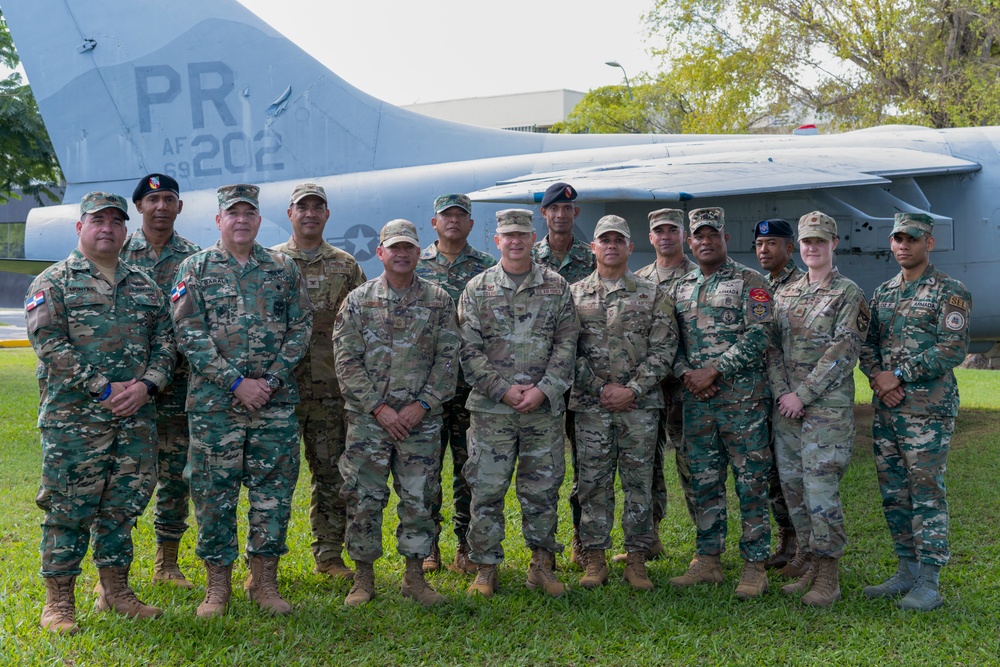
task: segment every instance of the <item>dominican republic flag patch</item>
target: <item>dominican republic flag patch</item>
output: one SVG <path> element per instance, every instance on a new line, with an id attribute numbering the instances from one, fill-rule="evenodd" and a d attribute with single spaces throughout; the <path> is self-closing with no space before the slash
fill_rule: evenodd
<path id="1" fill-rule="evenodd" d="M 186 284 L 182 281 L 176 285 L 173 289 L 171 293 L 171 301 L 175 302 L 184 295 L 186 294 Z"/>
<path id="2" fill-rule="evenodd" d="M 26 312 L 30 312 L 39 306 L 45 303 L 45 298 L 44 291 L 40 291 L 30 298 L 26 299 L 25 304 L 25 308 Z"/>

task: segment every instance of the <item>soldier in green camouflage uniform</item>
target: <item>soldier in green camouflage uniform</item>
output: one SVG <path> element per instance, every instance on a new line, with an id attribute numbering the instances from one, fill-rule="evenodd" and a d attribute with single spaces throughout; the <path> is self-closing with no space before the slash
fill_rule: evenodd
<path id="1" fill-rule="evenodd" d="M 670 371 L 677 349 L 677 331 L 671 299 L 653 282 L 641 279 L 627 269 L 628 259 L 634 247 L 626 220 L 610 214 L 597 221 L 592 245 L 598 270 L 570 288 L 581 326 L 577 349 L 576 370 L 570 405 L 576 414 L 577 467 L 579 474 L 580 536 L 585 573 L 579 583 L 589 589 L 606 583 L 608 572 L 605 551 L 610 548 L 615 504 L 614 476 L 617 468 L 624 497 L 622 524 L 627 562 L 623 579 L 641 591 L 654 588 L 646 572 L 645 559 L 653 541 L 651 504 L 658 421 L 664 404 L 659 382 Z"/>
<path id="2" fill-rule="evenodd" d="M 178 354 L 174 373 L 169 385 L 156 396 L 157 424 L 157 478 L 154 523 L 157 546 L 154 564 L 153 581 L 161 581 L 184 588 L 193 587 L 178 567 L 177 560 L 180 541 L 187 528 L 189 509 L 189 486 L 183 475 L 188 455 L 189 438 L 187 417 L 184 406 L 189 371 L 186 359 Z M 170 294 L 179 264 L 201 248 L 175 232 L 174 224 L 183 207 L 176 180 L 164 174 L 153 173 L 142 178 L 134 189 L 132 200 L 142 217 L 142 226 L 128 237 L 119 256 L 131 265 L 144 269 L 155 279 L 166 299 Z"/>
<path id="3" fill-rule="evenodd" d="M 366 280 L 364 273 L 354 258 L 348 253 L 327 243 L 322 237 L 330 214 L 325 189 L 313 183 L 302 183 L 293 188 L 287 212 L 293 231 L 290 240 L 272 248 L 293 259 L 305 283 L 314 310 L 312 333 L 306 355 L 294 370 L 300 397 L 295 411 L 311 476 L 311 493 L 309 518 L 313 539 L 311 546 L 316 572 L 353 580 L 353 573 L 344 562 L 342 556 L 346 526 L 346 508 L 339 494 L 344 482 L 337 465 L 345 447 L 346 429 L 344 418 L 344 402 L 335 372 L 332 333 L 337 313 L 347 294 Z"/>
<path id="4" fill-rule="evenodd" d="M 864 588 L 867 597 L 906 596 L 898 603 L 902 609 L 931 610 L 943 604 L 938 587 L 939 569 L 949 561 L 948 516 L 944 478 L 948 451 L 959 404 L 959 394 L 953 368 L 962 362 L 968 351 L 972 297 L 963 284 L 936 269 L 928 258 L 934 247 L 933 218 L 924 214 L 897 213 L 889 244 L 902 273 L 876 288 L 871 302 L 872 322 L 860 356 L 860 369 L 869 377 L 874 393 L 873 445 L 884 512 L 899 561 L 897 572 L 883 584 Z"/>
<path id="5" fill-rule="evenodd" d="M 461 356 L 463 370 L 472 390 L 467 405 L 470 409 L 469 458 L 463 469 L 472 491 L 471 518 L 468 536 L 471 560 L 480 565 L 469 592 L 490 596 L 498 589 L 497 566 L 504 558 L 502 543 L 505 535 L 504 499 L 517 464 L 516 492 L 522 508 L 522 530 L 526 544 L 533 552 L 527 580 L 530 588 L 540 587 L 555 597 L 566 590 L 553 574 L 553 554 L 563 549 L 556 539 L 559 488 L 565 472 L 562 416 L 565 394 L 571 386 L 579 327 L 567 282 L 554 271 L 531 261 L 530 250 L 535 237 L 530 210 L 511 209 L 498 212 L 496 241 L 502 261 L 470 281 L 459 301 L 459 317 L 463 342 Z"/>
<path id="6" fill-rule="evenodd" d="M 171 298 L 178 347 L 190 362 L 191 372 L 187 397 L 190 434 L 190 481 L 198 528 L 197 555 L 205 561 L 208 580 L 205 599 L 196 611 L 200 618 L 225 614 L 230 596 L 232 567 L 238 555 L 236 514 L 241 485 L 247 486 L 250 504 L 246 550 L 252 576 L 247 585 L 250 598 L 265 610 L 282 615 L 292 610 L 277 592 L 277 569 L 280 556 L 287 552 L 286 534 L 299 467 L 299 434 L 294 409 L 299 397 L 293 370 L 307 351 L 311 330 L 311 307 L 306 287 L 293 260 L 281 253 L 263 248 L 255 240 L 261 223 L 256 186 L 241 184 L 218 189 L 220 242 L 182 262 Z"/>
<path id="7" fill-rule="evenodd" d="M 383 275 L 350 292 L 337 318 L 334 333 L 336 368 L 345 395 L 348 427 L 347 447 L 339 465 L 345 481 L 341 493 L 348 510 L 347 549 L 358 568 L 354 586 L 344 602 L 349 606 L 365 604 L 374 596 L 373 562 L 382 555 L 382 516 L 389 499 L 388 479 L 391 472 L 398 501 L 397 551 L 407 559 L 402 594 L 429 606 L 445 600 L 424 581 L 423 561 L 431 552 L 435 541 L 434 504 L 440 493 L 441 405 L 453 397 L 457 377 L 459 340 L 454 302 L 443 288 L 414 275 L 420 250 L 415 226 L 407 220 L 392 220 L 383 227 L 376 253 L 385 268 Z"/>
<path id="8" fill-rule="evenodd" d="M 682 437 L 683 385 L 673 374 L 672 369 L 668 369 L 668 373 L 661 383 L 665 406 L 660 412 L 652 482 L 652 512 L 653 540 L 646 559 L 652 559 L 664 554 L 664 547 L 659 535 L 659 524 L 666 515 L 667 499 L 666 483 L 663 471 L 664 465 L 664 454 L 668 440 L 674 449 L 676 467 L 686 506 L 690 517 L 694 521 L 694 510 L 689 467 L 680 445 Z M 666 208 L 650 212 L 648 216 L 650 229 L 649 240 L 656 254 L 656 261 L 635 272 L 637 276 L 658 284 L 665 293 L 670 293 L 674 284 L 683 276 L 696 269 L 697 265 L 683 254 L 686 236 L 684 211 Z M 627 553 L 614 555 L 613 562 L 624 562 L 627 558 Z"/>
<path id="9" fill-rule="evenodd" d="M 767 370 L 775 403 L 772 419 L 777 460 L 784 494 L 798 540 L 797 560 L 801 554 L 810 566 L 797 582 L 781 588 L 786 593 L 806 592 L 801 601 L 810 606 L 829 606 L 841 598 L 837 565 L 847 541 L 838 485 L 848 465 L 855 435 L 853 370 L 869 325 L 870 313 L 861 289 L 834 267 L 834 251 L 838 244 L 837 223 L 830 217 L 818 211 L 801 216 L 798 228 L 800 255 L 809 273 L 781 287 L 775 296 L 775 320 L 780 338 L 776 363 Z"/>
<path id="10" fill-rule="evenodd" d="M 423 250 L 415 271 L 421 278 L 436 283 L 446 290 L 456 306 L 461 293 L 471 279 L 496 263 L 494 257 L 473 247 L 467 241 L 475 222 L 471 216 L 471 200 L 463 194 L 444 194 L 434 200 L 435 215 L 430 222 L 439 238 Z M 465 405 L 471 390 L 459 368 L 455 397 L 442 405 L 442 467 L 446 450 L 450 445 L 453 467 L 454 529 L 458 542 L 454 561 L 449 569 L 462 573 L 474 573 L 477 567 L 468 558 L 469 551 L 466 537 L 469 521 L 470 491 L 462 469 L 468 457 L 467 433 L 470 423 L 470 415 Z M 434 548 L 424 563 L 424 571 L 434 571 L 440 568 L 440 551 L 436 539 Z M 443 520 L 441 513 L 442 499 L 438 496 L 434 504 L 434 518 L 439 536 Z"/>
<path id="11" fill-rule="evenodd" d="M 741 556 L 745 563 L 736 594 L 741 600 L 759 596 L 768 590 L 764 564 L 768 557 L 770 532 L 767 505 L 767 472 L 772 464 L 767 419 L 770 396 L 765 379 L 765 352 L 773 345 L 772 298 L 760 274 L 728 258 L 724 214 L 720 207 L 691 210 L 689 245 L 701 270 L 685 275 L 674 287 L 673 294 L 681 340 L 673 372 L 685 384 L 683 445 L 690 467 L 697 531 L 696 555 L 685 575 L 670 580 L 676 586 L 723 581 L 720 557 L 726 543 L 726 465 L 732 468 L 742 517 Z"/>
<path id="12" fill-rule="evenodd" d="M 150 499 L 155 481 L 156 412 L 151 397 L 168 384 L 173 371 L 175 350 L 165 299 L 150 276 L 117 258 L 126 236 L 127 202 L 118 195 L 92 191 L 81 202 L 81 220 L 77 222 L 78 246 L 67 259 L 46 269 L 30 284 L 25 303 L 27 335 L 42 365 L 44 391 L 38 417 L 42 449 L 42 479 L 36 502 L 45 512 L 41 543 L 41 574 L 48 590 L 40 625 L 53 632 L 76 632 L 74 586 L 90 538 L 100 577 L 98 609 L 111 609 L 129 616 L 158 616 L 161 610 L 141 603 L 127 583 L 133 556 L 131 530 Z"/>
<path id="13" fill-rule="evenodd" d="M 778 218 L 758 222 L 755 226 L 755 252 L 773 295 L 783 286 L 800 279 L 805 273 L 796 266 L 793 258 L 795 245 L 794 233 L 791 226 L 786 220 Z M 795 530 L 782 490 L 777 460 L 774 454 L 774 431 L 772 418 L 771 445 L 774 461 L 768 476 L 770 509 L 779 530 L 778 545 L 767 561 L 767 568 L 781 568 L 780 573 L 797 577 L 805 573 L 805 552 L 793 563 L 789 564 L 797 554 L 797 543 Z"/>

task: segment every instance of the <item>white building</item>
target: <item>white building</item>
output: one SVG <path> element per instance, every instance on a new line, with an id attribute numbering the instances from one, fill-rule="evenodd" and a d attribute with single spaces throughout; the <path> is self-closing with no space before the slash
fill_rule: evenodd
<path id="1" fill-rule="evenodd" d="M 556 90 L 419 103 L 403 106 L 403 108 L 435 118 L 497 129 L 502 129 L 533 132 L 548 132 L 552 125 L 565 119 L 575 106 L 584 97 L 584 93 L 565 89 Z"/>

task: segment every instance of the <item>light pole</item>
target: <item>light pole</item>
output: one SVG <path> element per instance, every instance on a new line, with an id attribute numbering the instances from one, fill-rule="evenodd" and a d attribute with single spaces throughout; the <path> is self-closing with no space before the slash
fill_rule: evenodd
<path id="1" fill-rule="evenodd" d="M 624 67 L 617 61 L 611 60 L 604 63 L 610 67 L 618 68 L 622 70 L 630 100 L 634 100 L 634 98 L 626 71 Z"/>

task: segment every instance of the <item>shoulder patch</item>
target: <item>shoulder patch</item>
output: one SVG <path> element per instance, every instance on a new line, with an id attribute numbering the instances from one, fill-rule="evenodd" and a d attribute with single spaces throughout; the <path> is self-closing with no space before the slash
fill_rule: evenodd
<path id="1" fill-rule="evenodd" d="M 762 303 L 767 303 L 771 301 L 771 297 L 767 290 L 760 288 L 752 288 L 749 293 L 749 297 L 754 301 Z"/>
<path id="2" fill-rule="evenodd" d="M 955 295 L 951 295 L 948 302 L 950 306 L 964 310 L 967 310 L 967 304 L 965 299 Z"/>
<path id="3" fill-rule="evenodd" d="M 25 300 L 25 311 L 29 313 L 39 306 L 45 303 L 45 293 L 43 289 Z"/>
<path id="4" fill-rule="evenodd" d="M 770 316 L 771 309 L 769 304 L 760 302 L 752 304 L 751 311 L 758 322 L 767 320 Z"/>
<path id="5" fill-rule="evenodd" d="M 181 281 L 175 286 L 171 292 L 170 298 L 171 302 L 175 302 L 187 293 L 187 289 L 184 281 Z"/>
<path id="6" fill-rule="evenodd" d="M 855 324 L 858 333 L 863 334 L 867 333 L 871 320 L 871 312 L 868 306 L 862 301 L 860 305 Z"/>
<path id="7" fill-rule="evenodd" d="M 958 310 L 954 310 L 947 315 L 945 321 L 945 325 L 948 330 L 959 332 L 965 328 L 967 320 L 964 314 Z"/>

